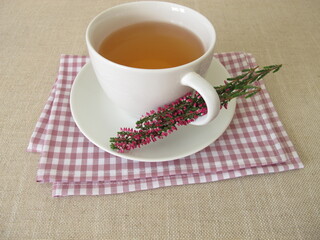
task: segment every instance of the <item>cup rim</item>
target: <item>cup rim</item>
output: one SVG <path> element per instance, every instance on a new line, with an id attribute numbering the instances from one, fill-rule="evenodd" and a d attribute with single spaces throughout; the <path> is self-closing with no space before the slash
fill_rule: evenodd
<path id="1" fill-rule="evenodd" d="M 206 58 L 213 50 L 214 46 L 216 42 L 216 32 L 214 27 L 207 17 L 195 10 L 186 6 L 170 2 L 160 1 L 138 1 L 134 2 L 130 2 L 117 5 L 107 9 L 103 11 L 98 14 L 92 19 L 87 27 L 86 32 L 86 39 L 87 47 L 89 48 L 103 61 L 123 69 L 129 70 L 142 71 L 153 71 L 151 72 L 160 71 L 169 71 L 178 70 L 183 68 L 187 68 L 192 65 L 196 64 L 196 62 L 199 62 Z M 167 68 L 150 69 L 148 68 L 137 68 L 124 65 L 114 62 L 104 57 L 93 47 L 89 38 L 89 31 L 95 21 L 108 12 L 117 8 L 121 8 L 125 6 L 141 4 L 147 4 L 145 3 L 164 4 L 169 4 L 173 6 L 181 7 L 193 12 L 202 18 L 206 21 L 208 26 L 210 26 L 212 32 L 213 38 L 207 50 L 198 58 L 192 61 L 185 64 L 173 67 Z"/>

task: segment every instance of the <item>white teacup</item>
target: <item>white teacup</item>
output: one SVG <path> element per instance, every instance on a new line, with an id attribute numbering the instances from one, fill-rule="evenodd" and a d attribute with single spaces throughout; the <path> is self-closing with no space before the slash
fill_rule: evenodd
<path id="1" fill-rule="evenodd" d="M 143 1 L 141 2 L 132 2 L 116 6 L 101 13 L 92 20 L 87 29 L 86 34 L 86 41 L 92 65 L 100 85 L 111 101 L 131 115 L 139 117 L 149 111 L 154 110 L 177 99 L 193 89 L 200 93 L 206 103 L 209 112 L 204 116 L 197 119 L 192 125 L 202 125 L 206 124 L 212 120 L 218 115 L 220 107 L 220 102 L 219 97 L 213 86 L 203 78 L 209 68 L 213 55 L 213 48 L 216 40 L 216 36 L 214 28 L 208 19 L 199 13 L 187 7 L 172 3 L 164 2 Z M 133 24 L 148 21 L 157 21 L 175 24 L 185 28 L 193 32 L 201 41 L 204 47 L 205 52 L 202 56 L 195 60 L 186 64 L 171 68 L 157 69 L 145 69 L 129 67 L 115 63 L 101 56 L 98 52 L 101 43 L 108 35 L 121 28 Z"/>

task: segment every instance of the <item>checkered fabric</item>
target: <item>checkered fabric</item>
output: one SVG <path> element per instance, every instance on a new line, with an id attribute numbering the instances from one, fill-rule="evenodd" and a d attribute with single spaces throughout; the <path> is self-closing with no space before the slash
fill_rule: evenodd
<path id="1" fill-rule="evenodd" d="M 53 196 L 88 195 L 95 195 L 112 194 L 151 189 L 170 186 L 210 182 L 250 175 L 272 173 L 304 168 L 276 112 L 269 95 L 262 81 L 258 82 L 263 91 L 248 99 L 237 98 L 237 106 L 234 118 L 228 128 L 221 137 L 201 151 L 181 159 L 164 162 L 139 162 L 118 157 L 103 151 L 90 142 L 79 130 L 73 120 L 70 110 L 69 100 L 71 87 L 77 74 L 88 60 L 86 56 L 62 55 L 60 61 L 59 73 L 48 100 L 34 130 L 27 149 L 30 152 L 37 152 L 41 154 L 37 175 L 37 182 L 53 182 Z M 251 54 L 234 52 L 214 54 L 216 58 L 221 62 L 232 76 L 239 74 L 241 69 L 255 67 L 255 60 Z"/>

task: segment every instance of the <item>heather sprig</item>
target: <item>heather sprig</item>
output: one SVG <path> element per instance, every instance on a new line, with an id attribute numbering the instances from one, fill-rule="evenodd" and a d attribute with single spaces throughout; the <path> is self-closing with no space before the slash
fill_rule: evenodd
<path id="1" fill-rule="evenodd" d="M 178 126 L 184 126 L 196 120 L 197 118 L 206 114 L 207 110 L 205 102 L 198 92 L 191 93 L 191 92 L 169 104 L 158 108 L 157 111 L 152 110 L 136 122 L 136 129 L 130 128 L 121 128 L 116 137 L 110 138 L 110 146 L 111 148 L 120 152 L 128 151 L 156 141 L 165 137 L 174 131 L 176 131 Z M 237 97 L 241 96 L 247 98 L 251 97 L 260 91 L 260 87 L 253 84 L 258 81 L 271 72 L 275 73 L 280 69 L 282 65 L 270 65 L 258 70 L 258 67 L 247 69 L 243 69 L 241 74 L 235 77 L 228 78 L 223 82 L 226 84 L 215 87 L 216 90 L 220 98 L 220 106 L 226 108 L 227 108 L 228 102 Z"/>
<path id="2" fill-rule="evenodd" d="M 206 105 L 199 93 L 195 92 L 196 93 L 188 93 L 182 97 L 170 104 L 162 107 L 159 107 L 157 111 L 151 111 L 144 116 L 142 116 L 140 120 L 136 122 L 136 129 L 130 128 L 123 128 L 117 133 L 117 137 L 110 138 L 111 148 L 120 152 L 131 150 L 135 148 L 143 146 L 162 138 L 177 130 L 177 126 L 187 125 L 199 117 L 207 113 Z"/>
<path id="3" fill-rule="evenodd" d="M 263 67 L 261 70 L 258 70 L 258 66 L 254 68 L 247 69 L 243 69 L 241 74 L 235 77 L 229 78 L 224 82 L 226 84 L 215 87 L 216 90 L 220 98 L 220 102 L 223 107 L 227 108 L 228 102 L 234 98 L 242 96 L 246 98 L 251 97 L 257 93 L 262 89 L 252 83 L 259 81 L 270 72 L 276 73 L 275 72 L 279 71 L 282 66 L 282 64 L 279 65 L 272 65 Z"/>

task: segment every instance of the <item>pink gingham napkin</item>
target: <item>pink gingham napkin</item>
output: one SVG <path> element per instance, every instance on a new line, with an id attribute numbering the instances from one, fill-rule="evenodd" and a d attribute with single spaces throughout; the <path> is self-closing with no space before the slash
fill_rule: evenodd
<path id="1" fill-rule="evenodd" d="M 139 162 L 117 157 L 101 150 L 84 137 L 75 124 L 71 115 L 69 103 L 70 92 L 74 78 L 88 60 L 85 56 L 62 55 L 60 61 L 59 73 L 50 95 L 33 133 L 27 151 L 41 153 L 37 175 L 37 182 L 53 182 L 53 196 L 88 195 L 95 195 L 112 194 L 151 189 L 168 186 L 210 182 L 249 175 L 271 173 L 303 168 L 303 164 L 299 158 L 276 112 L 269 95 L 262 81 L 258 84 L 263 88 L 260 93 L 249 99 L 238 98 L 235 115 L 229 127 L 219 139 L 201 151 L 184 158 L 165 162 Z M 251 54 L 234 52 L 215 54 L 215 56 L 226 68 L 232 76 L 239 74 L 242 69 L 256 66 L 255 60 Z"/>

